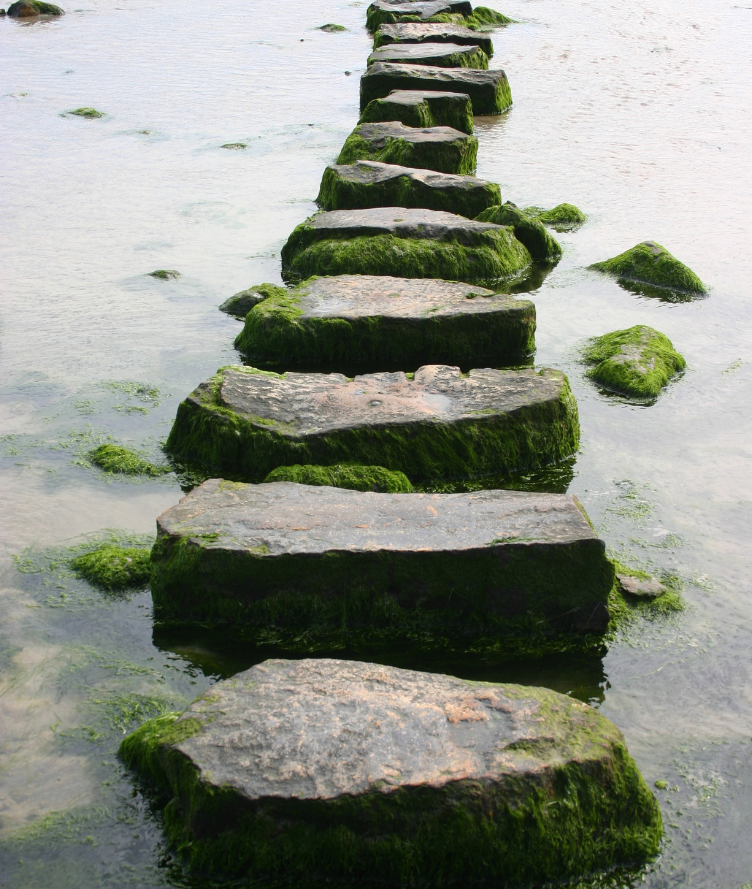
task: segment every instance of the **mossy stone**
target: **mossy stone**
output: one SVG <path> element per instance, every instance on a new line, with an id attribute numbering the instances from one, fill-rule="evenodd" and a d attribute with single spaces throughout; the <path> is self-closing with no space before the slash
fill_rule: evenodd
<path id="1" fill-rule="evenodd" d="M 445 14 L 456 16 L 459 21 L 473 14 L 472 4 L 467 0 L 375 0 L 368 7 L 366 15 L 366 27 L 371 31 L 376 31 L 382 24 L 395 23 L 405 19 L 409 21 L 424 21 L 429 20 L 438 15 Z"/>
<path id="2" fill-rule="evenodd" d="M 105 114 L 92 107 L 81 107 L 76 109 L 68 111 L 66 114 L 81 117 L 87 119 L 96 119 L 104 117 Z"/>
<path id="3" fill-rule="evenodd" d="M 248 147 L 247 143 L 239 142 L 235 142 L 233 143 L 226 143 L 220 146 L 222 149 L 233 150 L 244 150 Z"/>
<path id="4" fill-rule="evenodd" d="M 638 325 L 625 330 L 615 331 L 593 339 L 583 351 L 584 359 L 595 366 L 588 371 L 588 376 L 603 387 L 626 395 L 642 398 L 655 398 L 671 378 L 686 367 L 686 361 L 673 347 L 672 343 L 666 336 L 648 326 Z"/>
<path id="5" fill-rule="evenodd" d="M 360 159 L 417 168 L 427 169 L 450 174 L 470 174 L 476 169 L 478 142 L 476 137 L 447 127 L 414 128 L 405 126 L 398 121 L 388 122 L 360 124 L 346 140 L 337 160 L 337 164 L 351 164 Z"/>
<path id="6" fill-rule="evenodd" d="M 587 221 L 587 216 L 574 205 L 567 203 L 562 203 L 547 211 L 537 207 L 526 207 L 523 212 L 559 232 L 575 230 Z"/>
<path id="7" fill-rule="evenodd" d="M 89 553 L 76 557 L 71 563 L 71 567 L 81 576 L 93 585 L 109 591 L 113 591 L 144 586 L 148 583 L 151 571 L 150 549 L 131 547 L 127 548 L 107 544 Z"/>
<path id="8" fill-rule="evenodd" d="M 432 43 L 449 43 L 463 45 L 477 45 L 484 51 L 488 58 L 493 57 L 493 42 L 488 34 L 461 25 L 434 23 L 403 23 L 401 24 L 386 24 L 380 27 L 374 38 L 374 49 L 391 44 Z"/>
<path id="9" fill-rule="evenodd" d="M 360 108 L 362 112 L 373 99 L 384 98 L 394 90 L 456 92 L 470 95 L 474 115 L 495 115 L 506 111 L 512 104 L 511 90 L 505 72 L 499 69 L 486 71 L 468 68 L 444 68 L 437 66 L 418 65 L 384 62 L 377 62 L 369 67 L 361 77 L 360 88 Z"/>
<path id="10" fill-rule="evenodd" d="M 450 127 L 463 133 L 472 134 L 474 130 L 472 104 L 469 96 L 463 93 L 411 90 L 393 90 L 388 96 L 370 101 L 361 115 L 359 123 L 372 123 L 392 121 L 398 121 L 408 127 L 419 128 L 442 126 Z"/>
<path id="11" fill-rule="evenodd" d="M 562 252 L 561 247 L 554 237 L 548 232 L 543 224 L 537 220 L 531 218 L 512 203 L 508 202 L 503 205 L 489 208 L 481 212 L 476 218 L 479 221 L 489 222 L 500 225 L 511 226 L 517 239 L 525 246 L 535 261 L 556 262 L 561 258 Z"/>
<path id="12" fill-rule="evenodd" d="M 7 8 L 7 15 L 11 17 L 26 18 L 41 15 L 59 16 L 64 14 L 64 10 L 53 4 L 45 2 L 41 0 L 17 0 Z"/>
<path id="13" fill-rule="evenodd" d="M 181 277 L 181 273 L 175 270 L 159 269 L 147 274 L 149 276 L 161 280 L 171 280 Z"/>
<path id="14" fill-rule="evenodd" d="M 593 264 L 589 268 L 603 272 L 623 280 L 650 285 L 657 288 L 700 295 L 706 293 L 706 287 L 694 272 L 678 260 L 663 247 L 651 241 L 646 241 L 611 259 Z"/>
<path id="15" fill-rule="evenodd" d="M 370 66 L 378 62 L 402 63 L 435 66 L 449 68 L 470 68 L 484 70 L 488 70 L 488 55 L 477 45 L 442 43 L 408 43 L 404 44 L 388 44 L 373 51 L 368 58 L 366 65 Z"/>
<path id="16" fill-rule="evenodd" d="M 499 185 L 471 176 L 462 176 L 370 161 L 357 161 L 351 165 L 331 165 L 325 169 L 316 203 L 324 210 L 363 209 L 378 207 L 422 208 L 449 212 L 469 218 L 474 218 L 485 209 L 502 203 Z"/>
<path id="17" fill-rule="evenodd" d="M 253 307 L 271 295 L 282 296 L 288 291 L 283 287 L 267 283 L 263 283 L 239 292 L 230 297 L 218 308 L 223 312 L 243 320 Z"/>
<path id="18" fill-rule="evenodd" d="M 390 493 L 409 493 L 413 491 L 413 487 L 404 473 L 377 466 L 365 466 L 358 464 L 337 464 L 330 466 L 295 465 L 279 467 L 268 474 L 264 480 L 265 483 L 278 482 L 290 482 L 313 486 L 325 486 L 355 490 L 365 492 Z"/>
<path id="19" fill-rule="evenodd" d="M 88 458 L 91 463 L 109 473 L 129 475 L 142 475 L 156 477 L 172 471 L 169 467 L 155 465 L 144 459 L 138 454 L 123 447 L 111 444 L 104 444 L 89 452 Z"/>
<path id="20" fill-rule="evenodd" d="M 333 23 L 328 23 L 317 28 L 317 29 L 327 33 L 339 33 L 347 31 L 346 27 Z"/>

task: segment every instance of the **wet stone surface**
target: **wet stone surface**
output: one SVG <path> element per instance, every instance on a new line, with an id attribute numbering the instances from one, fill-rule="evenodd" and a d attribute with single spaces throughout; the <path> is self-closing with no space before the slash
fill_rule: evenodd
<path id="1" fill-rule="evenodd" d="M 424 43 L 410 44 L 390 44 L 377 49 L 369 55 L 367 63 L 369 67 L 377 62 L 390 62 L 436 66 L 450 68 L 488 69 L 488 57 L 478 45 L 445 43 L 439 44 Z"/>
<path id="2" fill-rule="evenodd" d="M 466 0 L 374 0 L 368 8 L 367 19 L 369 24 L 372 28 L 383 22 L 396 21 L 402 16 L 414 16 L 422 20 L 428 19 L 435 15 L 446 13 L 454 13 L 469 16 L 472 12 L 472 4 Z"/>
<path id="3" fill-rule="evenodd" d="M 449 43 L 463 45 L 478 45 L 490 58 L 493 54 L 493 46 L 491 38 L 487 33 L 476 31 L 460 25 L 437 23 L 417 23 L 410 22 L 395 24 L 383 24 L 375 35 L 374 44 L 376 48 L 390 44 L 435 43 Z"/>
<path id="4" fill-rule="evenodd" d="M 400 121 L 407 126 L 419 128 L 424 127 L 447 126 L 468 134 L 473 134 L 473 116 L 471 99 L 466 93 L 423 90 L 393 90 L 387 97 L 371 100 L 361 115 L 360 122 Z"/>

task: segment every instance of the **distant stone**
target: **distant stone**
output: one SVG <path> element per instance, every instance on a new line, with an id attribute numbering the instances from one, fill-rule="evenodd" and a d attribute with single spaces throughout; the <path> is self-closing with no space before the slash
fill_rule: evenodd
<path id="1" fill-rule="evenodd" d="M 517 363 L 535 350 L 535 307 L 531 302 L 466 284 L 428 279 L 412 279 L 356 275 L 312 278 L 293 290 L 271 296 L 247 315 L 243 331 L 238 335 L 234 346 L 252 361 L 291 367 L 321 366 L 339 370 L 349 366 L 369 364 L 382 368 L 414 367 L 431 363 L 449 363 L 475 367 L 482 362 L 493 364 Z"/>
<path id="2" fill-rule="evenodd" d="M 317 202 L 322 209 L 331 210 L 397 206 L 447 211 L 473 219 L 485 209 L 502 203 L 499 185 L 472 176 L 447 174 L 390 164 L 358 160 L 354 165 L 330 165 L 324 172 Z"/>
<path id="3" fill-rule="evenodd" d="M 162 475 L 171 471 L 170 466 L 160 466 L 153 464 L 136 453 L 118 445 L 110 444 L 103 444 L 88 453 L 88 459 L 94 465 L 109 473 L 127 475 L 140 475 L 154 477 Z"/>
<path id="4" fill-rule="evenodd" d="M 531 258 L 527 250 L 515 237 L 511 228 L 473 221 L 454 214 L 438 211 L 392 207 L 324 212 L 312 216 L 294 230 L 281 252 L 283 277 L 288 279 L 341 274 L 392 275 L 410 278 L 439 278 L 458 281 L 487 282 L 518 276 L 530 266 Z"/>
<path id="5" fill-rule="evenodd" d="M 436 66 L 448 68 L 457 68 L 488 69 L 488 57 L 478 45 L 465 45 L 445 43 L 441 44 L 424 43 L 426 44 L 390 44 L 377 49 L 369 55 L 366 65 L 370 66 L 378 62 L 389 62 Z"/>
<path id="6" fill-rule="evenodd" d="M 611 259 L 591 265 L 589 268 L 604 272 L 623 280 L 646 284 L 659 288 L 688 293 L 703 294 L 707 291 L 705 286 L 695 273 L 677 259 L 663 247 L 651 241 L 646 241 Z"/>
<path id="7" fill-rule="evenodd" d="M 622 592 L 634 596 L 641 598 L 654 599 L 663 595 L 666 591 L 666 587 L 655 578 L 639 578 L 634 576 L 617 573 L 616 577 L 619 583 Z"/>
<path id="8" fill-rule="evenodd" d="M 495 115 L 507 110 L 512 104 L 511 90 L 505 73 L 500 70 L 486 71 L 468 68 L 444 68 L 436 66 L 417 65 L 383 62 L 377 62 L 369 67 L 361 77 L 360 92 L 360 107 L 362 112 L 373 99 L 385 97 L 394 90 L 430 90 L 444 92 L 450 91 L 466 93 L 470 97 L 475 115 Z"/>
<path id="9" fill-rule="evenodd" d="M 337 24 L 331 23 L 326 24 L 318 27 L 318 29 L 327 33 L 338 33 L 343 32 L 348 30 L 345 27 Z"/>
<path id="10" fill-rule="evenodd" d="M 547 211 L 537 207 L 526 207 L 523 212 L 557 231 L 570 231 L 580 227 L 587 219 L 586 215 L 572 204 L 562 203 Z"/>
<path id="11" fill-rule="evenodd" d="M 413 487 L 404 473 L 393 471 L 377 466 L 365 466 L 358 464 L 337 464 L 332 466 L 317 466 L 305 465 L 281 466 L 269 473 L 264 480 L 265 483 L 278 482 L 292 482 L 305 485 L 334 487 L 368 492 L 385 493 L 409 493 L 413 491 Z"/>
<path id="12" fill-rule="evenodd" d="M 426 169 L 453 174 L 470 174 L 476 169 L 478 142 L 476 137 L 445 126 L 419 129 L 405 126 L 399 122 L 389 122 L 360 124 L 346 140 L 337 160 L 337 164 L 350 164 L 359 159 Z"/>
<path id="13" fill-rule="evenodd" d="M 384 98 L 371 100 L 361 115 L 359 123 L 371 123 L 389 121 L 398 121 L 409 127 L 420 128 L 442 126 L 450 127 L 468 134 L 473 134 L 473 113 L 470 97 L 463 93 L 403 90 L 394 90 Z"/>
<path id="14" fill-rule="evenodd" d="M 487 33 L 477 31 L 461 25 L 436 23 L 383 24 L 377 32 L 374 39 L 374 49 L 391 44 L 436 43 L 449 43 L 463 45 L 477 45 L 484 51 L 489 58 L 493 56 L 493 42 Z"/>
<path id="15" fill-rule="evenodd" d="M 67 115 L 82 117 L 88 119 L 96 119 L 104 117 L 105 114 L 91 107 L 83 107 L 66 112 Z"/>
<path id="16" fill-rule="evenodd" d="M 237 366 L 221 369 L 181 403 L 166 445 L 169 453 L 222 474 L 233 474 L 251 481 L 262 479 L 277 466 L 299 464 L 324 465 L 355 462 L 404 472 L 412 481 L 504 474 L 543 466 L 574 454 L 579 438 L 577 406 L 565 375 L 558 371 L 475 369 L 463 377 L 457 367 L 422 366 L 411 379 L 401 372 L 360 375 L 351 380 L 340 374 L 290 373 L 280 375 Z"/>
<path id="17" fill-rule="evenodd" d="M 243 150 L 247 148 L 247 143 L 239 142 L 233 143 L 226 143 L 219 147 L 230 150 Z"/>
<path id="18" fill-rule="evenodd" d="M 490 222 L 500 225 L 511 226 L 517 239 L 525 246 L 535 261 L 556 262 L 561 258 L 562 252 L 561 246 L 540 221 L 533 219 L 511 202 L 507 202 L 501 206 L 491 207 L 481 212 L 476 218 L 480 221 Z"/>
<path id="19" fill-rule="evenodd" d="M 367 9 L 366 26 L 371 31 L 376 31 L 381 25 L 389 23 L 396 23 L 407 17 L 407 21 L 425 21 L 437 15 L 444 14 L 456 14 L 463 17 L 472 15 L 473 10 L 471 3 L 466 0 L 374 0 Z"/>
<path id="20" fill-rule="evenodd" d="M 175 270 L 159 269 L 147 274 L 151 277 L 162 280 L 169 280 L 181 277 L 181 273 Z"/>
<path id="21" fill-rule="evenodd" d="M 7 15 L 13 17 L 24 18 L 42 15 L 59 16 L 64 14 L 64 10 L 55 5 L 37 0 L 19 0 L 10 5 L 7 10 Z"/>
<path id="22" fill-rule="evenodd" d="M 617 331 L 592 339 L 583 351 L 584 360 L 595 365 L 588 372 L 589 377 L 603 387 L 622 394 L 643 398 L 655 398 L 672 377 L 684 369 L 687 363 L 681 354 L 675 351 L 671 342 L 666 336 L 648 326 L 638 325 L 629 329 Z"/>
<path id="23" fill-rule="evenodd" d="M 285 288 L 273 284 L 263 283 L 239 292 L 229 298 L 219 307 L 220 311 L 227 313 L 242 320 L 254 306 L 271 295 L 277 295 L 284 296 L 287 292 Z"/>

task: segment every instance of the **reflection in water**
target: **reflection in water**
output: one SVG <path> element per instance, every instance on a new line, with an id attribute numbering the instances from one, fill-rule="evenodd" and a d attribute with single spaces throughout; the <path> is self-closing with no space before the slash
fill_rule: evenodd
<path id="1" fill-rule="evenodd" d="M 622 279 L 616 279 L 619 286 L 625 290 L 636 295 L 660 300 L 669 303 L 688 303 L 707 299 L 709 294 L 701 293 L 689 293 L 681 291 L 674 291 L 663 288 L 659 288 L 648 284 Z"/>

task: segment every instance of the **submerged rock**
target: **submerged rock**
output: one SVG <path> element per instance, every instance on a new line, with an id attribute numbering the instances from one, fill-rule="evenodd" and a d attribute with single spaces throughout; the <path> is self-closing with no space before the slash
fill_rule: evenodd
<path id="1" fill-rule="evenodd" d="M 282 296 L 288 292 L 284 287 L 266 283 L 262 283 L 237 293 L 223 302 L 219 310 L 242 320 L 255 305 L 272 295 Z"/>
<path id="2" fill-rule="evenodd" d="M 675 351 L 671 342 L 666 336 L 648 326 L 638 325 L 629 329 L 616 331 L 593 339 L 583 351 L 585 360 L 596 365 L 588 371 L 588 376 L 603 387 L 626 395 L 644 398 L 655 398 L 672 377 L 685 368 L 686 362 L 682 355 Z"/>
<path id="3" fill-rule="evenodd" d="M 589 268 L 603 272 L 624 280 L 651 285 L 658 288 L 687 293 L 702 294 L 707 292 L 705 286 L 695 273 L 677 259 L 663 247 L 651 241 L 646 241 L 611 259 L 591 265 Z"/>
<path id="4" fill-rule="evenodd" d="M 383 24 L 400 22 L 405 16 L 410 21 L 425 21 L 437 15 L 444 14 L 453 14 L 464 17 L 472 15 L 473 9 L 469 0 L 374 0 L 367 9 L 366 26 L 370 31 L 375 31 Z"/>
<path id="5" fill-rule="evenodd" d="M 559 232 L 570 231 L 579 228 L 587 219 L 586 215 L 574 205 L 567 203 L 562 203 L 547 211 L 537 207 L 529 207 L 524 209 L 524 213 Z"/>
<path id="6" fill-rule="evenodd" d="M 409 208 L 422 208 L 449 212 L 474 219 L 483 209 L 502 203 L 499 185 L 471 176 L 462 176 L 369 161 L 358 161 L 352 165 L 330 165 L 324 172 L 317 202 L 323 210 L 356 209 L 399 206 Z"/>
<path id="7" fill-rule="evenodd" d="M 493 44 L 489 35 L 461 25 L 436 23 L 405 23 L 401 24 L 386 24 L 380 27 L 375 35 L 374 44 L 374 49 L 391 44 L 436 43 L 449 43 L 463 45 L 477 45 L 484 51 L 489 58 L 493 56 Z"/>
<path id="8" fill-rule="evenodd" d="M 299 484 L 314 486 L 326 486 L 367 492 L 386 493 L 409 493 L 414 490 L 405 473 L 390 470 L 377 466 L 365 466 L 358 464 L 337 464 L 332 466 L 295 465 L 279 467 L 268 474 L 264 480 L 265 483 L 278 482 L 293 482 Z"/>
<path id="9" fill-rule="evenodd" d="M 439 278 L 458 281 L 491 281 L 518 276 L 528 268 L 531 262 L 530 254 L 515 237 L 511 228 L 469 220 L 457 215 L 438 211 L 392 207 L 324 212 L 312 216 L 294 230 L 281 252 L 283 278 L 305 278 L 315 275 L 363 274 L 370 275 L 393 275 L 410 278 Z"/>
<path id="10" fill-rule="evenodd" d="M 366 65 L 370 66 L 378 62 L 389 62 L 436 66 L 448 68 L 467 68 L 488 70 L 488 57 L 478 45 L 465 45 L 445 43 L 441 44 L 410 44 L 390 44 L 377 49 L 369 55 Z"/>
<path id="11" fill-rule="evenodd" d="M 478 220 L 512 227 L 516 238 L 525 246 L 535 261 L 555 262 L 561 258 L 562 252 L 561 246 L 540 221 L 533 219 L 510 201 L 500 206 L 490 207 L 479 214 L 476 218 Z"/>
<path id="12" fill-rule="evenodd" d="M 373 99 L 385 97 L 394 90 L 429 90 L 445 92 L 450 91 L 465 93 L 470 96 L 475 115 L 495 115 L 507 110 L 512 104 L 511 90 L 505 73 L 500 70 L 485 71 L 467 68 L 444 68 L 436 66 L 414 65 L 384 62 L 377 62 L 369 67 L 361 77 L 360 90 L 360 107 L 362 112 Z"/>
<path id="13" fill-rule="evenodd" d="M 67 115 L 82 117 L 86 119 L 98 119 L 104 117 L 105 114 L 92 107 L 81 107 L 64 113 Z"/>
<path id="14" fill-rule="evenodd" d="M 218 472 L 258 481 L 278 466 L 298 464 L 326 465 L 355 462 L 404 472 L 412 480 L 462 478 L 537 468 L 568 457 L 576 451 L 579 438 L 577 406 L 565 375 L 558 371 L 475 369 L 463 377 L 457 367 L 431 365 L 419 368 L 411 379 L 401 372 L 360 375 L 351 380 L 340 374 L 290 373 L 280 375 L 237 366 L 222 368 L 181 403 L 165 448 L 176 456 Z"/>
<path id="15" fill-rule="evenodd" d="M 445 126 L 469 134 L 473 133 L 473 113 L 470 97 L 463 93 L 410 90 L 394 90 L 386 97 L 370 101 L 361 115 L 359 123 L 398 121 L 409 127 L 419 128 Z"/>
<path id="16" fill-rule="evenodd" d="M 248 147 L 247 143 L 239 142 L 233 143 L 226 143 L 220 146 L 222 149 L 233 150 L 244 150 Z"/>
<path id="17" fill-rule="evenodd" d="M 330 659 L 268 660 L 210 687 L 182 713 L 150 720 L 123 741 L 118 754 L 126 765 L 157 784 L 170 800 L 164 823 L 171 843 L 185 852 L 189 866 L 224 877 L 277 883 L 417 886 L 478 885 L 519 886 L 578 881 L 621 864 L 639 864 L 657 855 L 663 831 L 660 808 L 628 752 L 621 732 L 594 707 L 544 688 L 481 682 L 366 663 Z"/>
<path id="18" fill-rule="evenodd" d="M 175 270 L 159 269 L 147 274 L 149 276 L 161 280 L 169 280 L 181 277 L 181 273 Z"/>
<path id="19" fill-rule="evenodd" d="M 19 0 L 10 5 L 7 10 L 7 16 L 23 18 L 42 15 L 59 16 L 64 14 L 64 10 L 57 6 L 40 0 Z"/>
<path id="20" fill-rule="evenodd" d="M 122 547 L 109 544 L 100 547 L 92 552 L 84 554 L 72 560 L 71 566 L 75 572 L 93 585 L 109 591 L 114 591 L 145 586 L 149 581 L 151 570 L 151 558 L 149 549 L 130 547 Z"/>
<path id="21" fill-rule="evenodd" d="M 158 466 L 146 460 L 136 453 L 123 447 L 111 444 L 103 444 L 88 453 L 88 458 L 91 463 L 109 473 L 129 475 L 142 475 L 155 477 L 171 472 L 170 466 Z"/>
<path id="22" fill-rule="evenodd" d="M 235 347 L 256 362 L 260 361 L 289 367 L 323 365 L 330 369 L 369 364 L 385 369 L 445 362 L 475 367 L 481 362 L 499 364 L 518 362 L 534 351 L 535 307 L 531 302 L 466 284 L 435 280 L 358 275 L 314 278 L 296 288 L 271 297 L 248 314 L 244 328 L 235 341 Z"/>
<path id="23" fill-rule="evenodd" d="M 343 32 L 348 30 L 345 27 L 337 24 L 332 23 L 328 23 L 319 27 L 316 29 L 323 31 L 327 33 L 338 33 Z"/>
<path id="24" fill-rule="evenodd" d="M 617 573 L 616 575 L 621 591 L 629 595 L 645 599 L 654 599 L 659 597 L 666 593 L 667 588 L 655 578 L 647 577 L 640 577 Z"/>
<path id="25" fill-rule="evenodd" d="M 337 160 L 337 164 L 350 164 L 359 159 L 364 159 L 405 166 L 427 169 L 453 174 L 470 174 L 476 168 L 478 143 L 477 138 L 449 127 L 414 128 L 405 126 L 399 122 L 389 122 L 360 124 L 346 140 Z"/>

